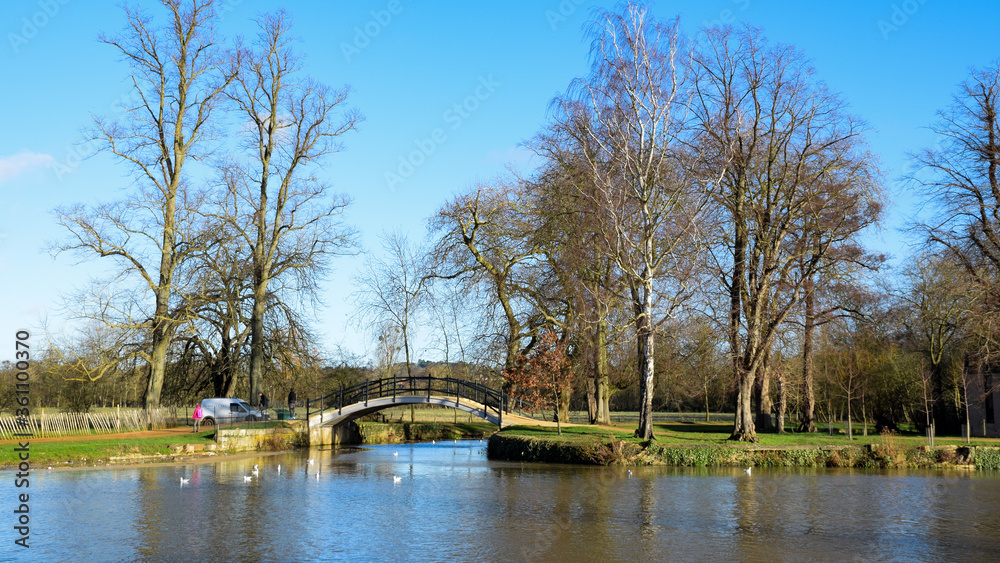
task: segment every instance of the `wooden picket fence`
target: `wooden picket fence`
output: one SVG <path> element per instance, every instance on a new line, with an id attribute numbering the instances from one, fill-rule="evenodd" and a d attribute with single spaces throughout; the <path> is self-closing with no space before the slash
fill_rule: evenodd
<path id="1" fill-rule="evenodd" d="M 175 407 L 154 409 L 150 413 L 142 409 L 119 409 L 114 412 L 94 413 L 43 413 L 29 415 L 27 427 L 19 425 L 16 416 L 0 416 L 0 439 L 13 439 L 16 434 L 29 434 L 37 438 L 130 432 L 166 428 L 168 424 L 177 425 L 177 413 Z"/>

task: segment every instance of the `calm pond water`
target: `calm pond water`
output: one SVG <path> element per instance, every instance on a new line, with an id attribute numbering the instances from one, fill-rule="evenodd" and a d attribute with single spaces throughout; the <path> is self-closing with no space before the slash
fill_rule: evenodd
<path id="1" fill-rule="evenodd" d="M 359 450 L 322 450 L 197 464 L 117 469 L 34 472 L 31 488 L 31 549 L 13 547 L 11 510 L 15 494 L 12 471 L 1 472 L 5 537 L 0 559 L 24 561 L 126 561 L 471 560 L 475 561 L 802 560 L 1000 560 L 1000 473 L 868 472 L 854 470 L 756 469 L 749 476 L 740 469 L 635 468 L 630 478 L 626 469 L 492 462 L 485 459 L 484 443 L 477 441 L 377 446 Z M 256 462 L 260 474 L 244 483 Z"/>

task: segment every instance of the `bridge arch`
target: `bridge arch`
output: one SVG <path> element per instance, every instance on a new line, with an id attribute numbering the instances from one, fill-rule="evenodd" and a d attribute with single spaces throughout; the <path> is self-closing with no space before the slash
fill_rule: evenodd
<path id="1" fill-rule="evenodd" d="M 476 416 L 492 424 L 501 426 L 501 420 L 499 414 L 485 407 L 481 404 L 466 400 L 457 400 L 453 397 L 433 395 L 429 396 L 407 395 L 370 399 L 367 403 L 361 402 L 346 406 L 342 409 L 329 409 L 309 415 L 309 426 L 328 426 L 335 427 L 366 415 L 397 406 L 416 404 L 424 404 L 437 405 L 454 408 Z"/>
<path id="2" fill-rule="evenodd" d="M 501 391 L 479 383 L 449 378 L 426 376 L 422 377 L 393 377 L 364 382 L 306 402 L 310 445 L 324 445 L 337 443 L 336 429 L 357 418 L 385 409 L 408 404 L 432 404 L 454 408 L 469 413 L 501 428 L 510 424 L 539 423 L 531 419 L 513 412 L 510 406 L 519 406 L 520 402 L 511 398 Z"/>

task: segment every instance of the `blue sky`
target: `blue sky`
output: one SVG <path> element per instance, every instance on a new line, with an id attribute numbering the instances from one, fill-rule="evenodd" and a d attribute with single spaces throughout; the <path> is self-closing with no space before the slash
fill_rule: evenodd
<path id="1" fill-rule="evenodd" d="M 549 100 L 587 70 L 588 43 L 581 32 L 594 6 L 611 7 L 613 3 L 576 0 L 481 2 L 334 2 L 227 0 L 222 32 L 251 35 L 253 16 L 284 6 L 292 14 L 308 74 L 332 86 L 351 85 L 351 102 L 366 118 L 357 132 L 345 137 L 346 150 L 328 159 L 323 174 L 336 190 L 353 197 L 347 220 L 360 230 L 363 247 L 376 249 L 378 233 L 399 228 L 416 241 L 425 239 L 427 219 L 452 195 L 502 172 L 505 165 L 530 166 L 528 155 L 518 144 L 534 135 L 544 123 Z M 96 36 L 121 29 L 124 19 L 115 1 L 9 0 L 0 4 L 0 65 L 4 78 L 0 95 L 0 338 L 24 327 L 37 332 L 44 318 L 55 331 L 66 325 L 60 299 L 106 267 L 100 260 L 79 264 L 67 255 L 53 259 L 44 249 L 46 242 L 65 238 L 51 212 L 57 205 L 106 201 L 122 197 L 131 188 L 126 169 L 101 155 L 95 156 L 81 141 L 93 115 L 115 116 L 130 92 L 125 80 L 127 68 Z M 1000 3 L 933 0 L 816 2 L 746 0 L 658 1 L 652 8 L 659 17 L 679 15 L 688 34 L 703 25 L 744 22 L 759 26 L 771 40 L 796 45 L 813 61 L 818 75 L 872 126 L 871 144 L 886 171 L 893 200 L 883 232 L 872 237 L 871 246 L 902 259 L 909 251 L 898 231 L 915 211 L 914 200 L 899 179 L 907 170 L 906 153 L 934 143 L 926 127 L 948 103 L 970 67 L 982 66 L 999 57 Z M 322 342 L 330 349 L 339 344 L 364 354 L 366 337 L 348 323 L 357 259 L 338 259 L 322 293 L 328 306 L 317 313 Z M 422 145 L 430 154 L 410 169 L 399 164 Z M 418 342 L 416 356 L 430 358 L 438 354 Z"/>

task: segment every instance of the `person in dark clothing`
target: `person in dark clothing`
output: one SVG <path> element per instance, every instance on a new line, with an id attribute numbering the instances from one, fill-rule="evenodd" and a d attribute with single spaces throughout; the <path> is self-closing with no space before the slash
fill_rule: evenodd
<path id="1" fill-rule="evenodd" d="M 289 414 L 290 418 L 295 419 L 295 408 L 296 394 L 293 387 L 289 392 L 288 397 L 288 402 Z"/>
<path id="2" fill-rule="evenodd" d="M 261 393 L 259 393 L 259 399 L 260 399 L 259 403 L 261 410 L 262 411 L 263 411 L 267 409 L 269 404 L 268 398 L 265 394 Z"/>

